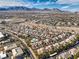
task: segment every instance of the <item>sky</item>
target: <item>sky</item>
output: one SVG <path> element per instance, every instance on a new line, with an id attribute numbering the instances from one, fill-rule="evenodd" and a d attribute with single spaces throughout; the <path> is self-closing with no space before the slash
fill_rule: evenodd
<path id="1" fill-rule="evenodd" d="M 44 8 L 48 8 L 52 9 L 53 8 L 57 8 L 62 10 L 73 11 L 79 11 L 79 0 L 0 0 L 0 7 L 7 6 L 24 6 L 32 8 L 39 8 L 43 9 Z"/>

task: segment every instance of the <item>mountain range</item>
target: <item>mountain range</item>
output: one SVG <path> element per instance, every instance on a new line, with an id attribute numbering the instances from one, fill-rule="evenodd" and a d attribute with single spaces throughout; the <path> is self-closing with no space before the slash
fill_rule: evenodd
<path id="1" fill-rule="evenodd" d="M 9 6 L 5 7 L 0 7 L 0 11 L 47 11 L 45 12 L 49 11 L 50 12 L 51 11 L 53 13 L 72 13 L 68 11 L 63 11 L 57 8 L 50 9 L 48 8 L 41 9 L 37 8 L 30 8 L 22 6 Z"/>
<path id="2" fill-rule="evenodd" d="M 18 11 L 16 10 L 22 10 L 31 11 L 35 11 L 33 10 L 38 11 L 51 11 L 53 10 L 58 11 L 62 11 L 56 8 L 50 9 L 46 8 L 42 9 L 34 8 L 30 8 L 22 6 L 10 6 L 8 7 L 0 7 L 0 11 L 5 11 L 14 10 Z"/>

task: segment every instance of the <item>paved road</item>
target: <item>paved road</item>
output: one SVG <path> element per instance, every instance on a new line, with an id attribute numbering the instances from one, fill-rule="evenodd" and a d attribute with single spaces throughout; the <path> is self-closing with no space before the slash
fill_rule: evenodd
<path id="1" fill-rule="evenodd" d="M 20 38 L 16 35 L 12 34 L 14 33 L 16 32 L 14 32 L 10 30 L 6 30 L 7 32 L 18 39 L 28 48 L 29 52 L 30 54 L 31 52 L 31 55 L 32 59 L 38 59 L 34 52 L 33 51 L 27 44 L 25 40 L 25 39 Z M 16 34 L 17 34 L 18 33 L 16 33 Z"/>
<path id="2" fill-rule="evenodd" d="M 4 26 L 0 26 L 0 28 L 5 28 L 5 30 L 3 31 L 7 32 L 13 36 L 18 39 L 28 48 L 29 52 L 31 55 L 32 59 L 38 59 L 34 52 L 33 51 L 27 44 L 25 40 L 25 39 L 20 38 L 18 37 L 18 33 L 17 33 L 8 29 L 8 27 Z M 13 34 L 15 33 L 16 35 Z"/>
<path id="3" fill-rule="evenodd" d="M 19 39 L 28 49 L 33 57 L 33 59 L 38 59 L 33 51 L 27 44 L 25 41 L 25 39 L 19 38 L 17 35 L 19 34 L 15 32 L 10 30 L 5 30 L 7 31 L 15 37 Z M 79 28 L 77 27 L 57 27 L 52 30 L 61 31 L 70 31 L 74 30 L 75 32 L 79 32 Z M 16 33 L 16 35 L 12 34 L 15 33 Z M 6 26 L 5 28 L 7 28 Z"/>

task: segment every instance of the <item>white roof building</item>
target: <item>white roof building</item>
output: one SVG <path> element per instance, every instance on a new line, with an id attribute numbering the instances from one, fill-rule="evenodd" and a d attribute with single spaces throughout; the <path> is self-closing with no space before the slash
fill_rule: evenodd
<path id="1" fill-rule="evenodd" d="M 17 56 L 22 55 L 23 54 L 23 50 L 19 47 L 12 49 L 12 52 L 14 57 Z"/>
<path id="2" fill-rule="evenodd" d="M 5 36 L 1 33 L 3 32 L 0 32 L 0 38 L 4 37 Z"/>
<path id="3" fill-rule="evenodd" d="M 6 58 L 7 56 L 5 52 L 1 51 L 0 54 L 0 59 Z"/>
<path id="4" fill-rule="evenodd" d="M 8 45 L 4 47 L 5 52 L 6 50 L 10 50 L 17 47 L 18 46 L 14 43 L 9 45 Z"/>

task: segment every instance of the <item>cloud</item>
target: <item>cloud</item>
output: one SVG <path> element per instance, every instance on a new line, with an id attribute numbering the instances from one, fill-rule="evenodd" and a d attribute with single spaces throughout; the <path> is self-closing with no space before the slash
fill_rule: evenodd
<path id="1" fill-rule="evenodd" d="M 63 10 L 74 12 L 79 10 L 79 0 L 59 0 L 55 2 L 58 4 L 68 4 L 66 5 L 61 7 L 60 9 Z"/>
<path id="2" fill-rule="evenodd" d="M 0 0 L 0 6 L 30 6 L 32 4 L 18 0 L 9 0 L 5 1 L 5 0 L 2 1 Z"/>
<path id="3" fill-rule="evenodd" d="M 59 0 L 55 3 L 62 4 L 79 4 L 79 0 Z"/>
<path id="4" fill-rule="evenodd" d="M 33 1 L 32 3 L 31 0 L 28 1 L 29 0 L 24 1 L 26 0 L 0 0 L 0 6 L 22 6 L 31 7 L 41 5 L 46 5 L 54 3 L 49 1 L 52 1 L 50 0 L 43 0 L 45 1 L 41 0 L 32 0 Z M 37 2 L 35 3 L 34 4 L 35 1 Z M 40 2 L 41 1 L 43 2 Z"/>
<path id="5" fill-rule="evenodd" d="M 66 9 L 70 7 L 71 6 L 65 6 L 60 9 Z"/>
<path id="6" fill-rule="evenodd" d="M 70 11 L 72 12 L 79 11 L 79 4 L 75 4 L 77 5 L 72 5 L 64 6 L 59 9 L 63 10 Z"/>
<path id="7" fill-rule="evenodd" d="M 72 11 L 70 10 L 74 11 L 79 10 L 79 0 L 0 0 L 0 7 L 3 6 L 24 6 L 32 8 L 32 7 L 39 8 L 58 8 L 62 10 L 68 10 Z"/>
<path id="8" fill-rule="evenodd" d="M 0 0 L 0 2 L 22 2 L 22 0 Z"/>

